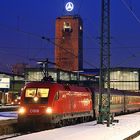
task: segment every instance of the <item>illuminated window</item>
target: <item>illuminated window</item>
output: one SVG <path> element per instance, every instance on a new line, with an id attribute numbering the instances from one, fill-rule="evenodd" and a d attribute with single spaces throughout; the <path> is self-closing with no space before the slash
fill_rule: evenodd
<path id="1" fill-rule="evenodd" d="M 25 97 L 36 97 L 34 96 L 42 97 L 43 98 L 48 97 L 49 91 L 49 89 L 47 88 L 27 88 L 25 93 Z"/>
<path id="2" fill-rule="evenodd" d="M 48 97 L 49 91 L 49 89 L 45 88 L 38 88 L 37 92 L 37 96 L 42 97 Z"/>
<path id="3" fill-rule="evenodd" d="M 63 27 L 63 31 L 66 32 L 72 32 L 72 29 L 70 23 L 66 22 L 64 22 Z"/>
<path id="4" fill-rule="evenodd" d="M 26 97 L 34 97 L 36 94 L 36 88 L 28 88 L 30 89 L 26 89 L 25 96 Z"/>

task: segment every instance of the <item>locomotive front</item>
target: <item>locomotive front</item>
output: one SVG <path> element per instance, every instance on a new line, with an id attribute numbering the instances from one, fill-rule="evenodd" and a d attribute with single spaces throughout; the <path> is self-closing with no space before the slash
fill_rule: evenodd
<path id="1" fill-rule="evenodd" d="M 53 111 L 51 105 L 51 104 L 49 100 L 51 84 L 39 83 L 29 83 L 23 88 L 21 96 L 21 103 L 20 107 L 18 111 L 18 123 L 21 124 L 27 124 L 33 122 L 33 123 L 44 122 L 50 122 L 52 115 L 51 115 Z"/>

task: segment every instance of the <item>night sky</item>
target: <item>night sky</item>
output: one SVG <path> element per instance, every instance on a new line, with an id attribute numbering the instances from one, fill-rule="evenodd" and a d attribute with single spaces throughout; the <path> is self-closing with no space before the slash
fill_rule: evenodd
<path id="1" fill-rule="evenodd" d="M 12 65 L 16 63 L 25 63 L 29 64 L 34 65 L 36 64 L 35 60 L 49 58 L 50 61 L 54 62 L 54 44 L 49 42 L 46 40 L 42 40 L 41 37 L 44 36 L 51 39 L 52 42 L 54 42 L 55 36 L 55 21 L 57 17 L 64 15 L 70 14 L 75 14 L 80 15 L 83 20 L 84 30 L 83 28 L 84 36 L 83 44 L 84 58 L 84 68 L 99 68 L 100 64 L 100 33 L 101 11 L 101 0 L 71 0 L 75 5 L 73 13 L 69 13 L 65 11 L 64 6 L 68 0 L 0 0 L 0 71 L 5 71 L 10 70 Z M 111 0 L 111 9 L 110 13 L 111 25 L 111 67 L 140 67 L 140 7 L 140 0 Z"/>

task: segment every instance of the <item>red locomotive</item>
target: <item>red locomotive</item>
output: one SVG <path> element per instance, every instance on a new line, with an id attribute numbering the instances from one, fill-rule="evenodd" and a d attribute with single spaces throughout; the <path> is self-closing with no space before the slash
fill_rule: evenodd
<path id="1" fill-rule="evenodd" d="M 18 113 L 18 120 L 19 124 L 28 124 L 28 122 L 34 122 L 38 123 L 42 122 L 42 123 L 59 125 L 60 126 L 77 122 L 77 121 L 80 122 L 92 120 L 98 113 L 99 94 L 97 90 L 86 87 L 82 87 L 74 85 L 66 85 L 57 83 L 47 82 L 33 82 L 26 84 L 22 91 L 21 98 L 21 102 L 20 107 Z M 124 91 L 112 90 L 111 91 L 111 112 L 113 112 L 116 114 L 132 111 L 140 110 L 140 94 L 138 93 L 129 93 Z"/>
<path id="2" fill-rule="evenodd" d="M 82 121 L 83 119 L 87 120 L 91 120 L 93 117 L 92 101 L 91 94 L 92 96 L 90 89 L 86 87 L 82 87 L 71 85 L 65 85 L 56 83 L 44 82 L 34 82 L 30 83 L 27 83 L 22 92 L 21 99 L 21 103 L 19 111 L 18 118 L 19 123 L 23 123 L 30 122 L 35 120 L 36 121 L 50 123 L 57 124 L 61 125 L 65 123 L 71 123 L 75 121 Z"/>

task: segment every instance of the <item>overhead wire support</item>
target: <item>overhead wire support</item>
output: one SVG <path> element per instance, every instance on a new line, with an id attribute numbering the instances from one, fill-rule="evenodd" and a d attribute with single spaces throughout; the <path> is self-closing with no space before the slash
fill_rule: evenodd
<path id="1" fill-rule="evenodd" d="M 67 51 L 65 52 L 72 54 L 75 58 L 79 57 L 72 52 L 60 45 L 59 45 L 52 41 L 51 40 L 50 38 L 42 36 L 41 39 L 46 40 L 55 46 L 61 48 L 61 49 Z M 90 66 L 97 68 L 95 65 L 89 63 L 88 61 L 84 60 L 84 62 Z"/>
<path id="2" fill-rule="evenodd" d="M 107 120 L 107 125 L 109 128 L 111 121 L 110 104 L 110 0 L 102 0 L 101 23 L 101 39 L 100 46 L 101 44 L 100 51 L 100 72 L 99 89 L 99 114 L 98 118 L 97 123 L 103 124 L 105 120 L 106 122 Z"/>
<path id="3" fill-rule="evenodd" d="M 48 64 L 52 64 L 55 65 L 55 63 L 49 61 L 48 58 L 46 60 L 38 61 L 37 63 L 43 66 L 42 67 L 42 68 L 44 76 L 42 80 L 45 81 L 52 80 L 48 78 L 50 78 L 48 70 Z"/>
<path id="4" fill-rule="evenodd" d="M 121 0 L 122 2 L 126 7 L 129 11 L 134 17 L 139 24 L 140 22 L 140 20 L 134 11 L 133 12 L 132 6 L 129 6 L 126 2 L 125 0 Z"/>

